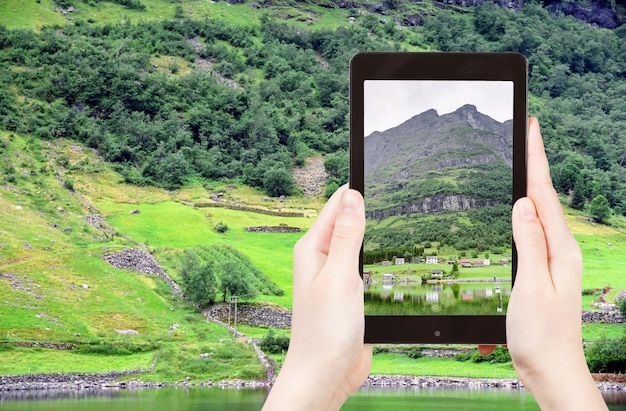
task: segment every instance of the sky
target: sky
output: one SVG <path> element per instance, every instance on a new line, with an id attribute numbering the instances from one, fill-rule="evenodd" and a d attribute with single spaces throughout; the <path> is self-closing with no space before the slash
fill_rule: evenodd
<path id="1" fill-rule="evenodd" d="M 400 124 L 412 117 L 430 109 L 434 109 L 441 115 L 456 111 L 460 107 L 466 104 L 476 105 L 478 111 L 489 116 L 498 121 L 503 122 L 513 118 L 513 81 L 468 81 L 458 80 L 452 81 L 430 80 L 365 80 L 364 85 L 364 135 L 368 136 L 375 131 L 384 131 Z"/>

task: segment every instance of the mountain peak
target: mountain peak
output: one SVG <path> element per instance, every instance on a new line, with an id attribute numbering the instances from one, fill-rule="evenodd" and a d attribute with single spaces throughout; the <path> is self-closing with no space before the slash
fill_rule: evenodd
<path id="1" fill-rule="evenodd" d="M 477 107 L 474 105 L 470 104 L 466 104 L 455 110 L 457 111 L 454 112 L 463 114 L 471 112 L 472 113 L 478 113 Z"/>

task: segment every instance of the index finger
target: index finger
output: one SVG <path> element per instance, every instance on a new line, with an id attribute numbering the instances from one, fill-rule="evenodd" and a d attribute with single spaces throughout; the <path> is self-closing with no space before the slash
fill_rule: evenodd
<path id="1" fill-rule="evenodd" d="M 570 261 L 579 254 L 579 249 L 566 222 L 557 193 L 553 186 L 548 163 L 538 122 L 535 118 L 530 118 L 529 122 L 528 143 L 528 171 L 527 194 L 533 201 L 545 233 L 549 264 L 558 261 Z M 557 280 L 560 270 L 552 273 L 553 280 Z"/>

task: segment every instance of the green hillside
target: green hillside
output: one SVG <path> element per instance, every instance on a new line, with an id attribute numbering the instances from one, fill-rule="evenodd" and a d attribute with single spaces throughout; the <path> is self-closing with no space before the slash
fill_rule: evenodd
<path id="1" fill-rule="evenodd" d="M 389 2 L 393 7 L 379 10 L 364 0 L 344 9 L 331 1 L 215 2 L 177 1 L 7 1 L 0 2 L 0 350 L 0 374 L 121 370 L 154 368 L 138 378 L 159 381 L 265 378 L 250 345 L 234 341 L 224 327 L 206 321 L 193 305 L 174 296 L 168 283 L 155 276 L 112 267 L 101 257 L 129 248 L 148 250 L 176 281 L 180 281 L 181 255 L 189 248 L 218 245 L 233 247 L 285 293 L 251 297 L 291 308 L 291 249 L 301 234 L 251 233 L 243 227 L 288 225 L 308 230 L 324 201 L 323 196 L 304 197 L 291 172 L 312 157 L 325 157 L 329 188 L 347 180 L 348 110 L 348 61 L 355 52 L 371 50 L 519 51 L 529 56 L 531 113 L 540 118 L 556 186 L 566 206 L 569 222 L 583 250 L 585 265 L 583 310 L 599 297 L 596 290 L 610 285 L 609 303 L 626 287 L 626 219 L 626 166 L 623 155 L 626 144 L 626 59 L 624 29 L 595 29 L 568 16 L 553 17 L 538 4 L 529 4 L 517 12 L 490 5 L 468 8 L 431 2 Z M 442 254 L 509 252 L 490 248 L 499 244 L 455 244 L 452 240 L 436 245 Z M 394 242 L 404 224 L 397 215 L 378 222 L 381 237 Z M 586 340 L 623 333 L 623 327 L 595 324 L 584 328 Z M 407 361 L 388 354 L 375 358 L 375 372 L 390 372 Z M 609 205 L 603 224 L 589 222 L 593 199 L 604 197 Z M 73 344 L 77 349 L 66 351 L 31 346 L 40 342 Z M 242 327 L 247 335 L 261 337 L 267 331 L 262 328 Z M 421 222 L 435 232 L 442 222 L 430 217 Z M 441 373 L 441 367 L 423 366 L 410 372 Z M 203 203 L 215 203 L 215 197 L 230 207 L 196 207 Z M 300 213 L 301 217 L 278 216 L 280 211 Z M 472 214 L 459 219 L 471 228 Z M 229 228 L 221 234 L 213 229 L 221 223 Z M 210 353 L 211 360 L 199 361 L 200 353 Z M 422 241 L 440 241 L 440 235 Z"/>
<path id="2" fill-rule="evenodd" d="M 84 371 L 93 372 L 148 368 L 155 358 L 159 358 L 154 372 L 143 375 L 144 379 L 175 380 L 189 373 L 194 379 L 211 378 L 262 378 L 264 373 L 251 348 L 245 344 L 235 343 L 225 346 L 219 340 L 232 341 L 232 336 L 222 327 L 205 321 L 192 305 L 174 296 L 168 284 L 157 277 L 114 268 L 102 259 L 103 254 L 126 248 L 137 248 L 146 245 L 167 264 L 167 256 L 172 250 L 205 244 L 231 244 L 250 257 L 256 265 L 288 292 L 282 297 L 256 297 L 261 300 L 277 302 L 287 307 L 291 306 L 291 249 L 299 236 L 290 234 L 245 233 L 244 225 L 278 225 L 284 222 L 306 228 L 312 223 L 312 218 L 283 218 L 217 208 L 201 209 L 181 205 L 180 201 L 210 194 L 204 188 L 192 187 L 173 194 L 161 189 L 128 187 L 120 183 L 122 177 L 115 173 L 89 149 L 62 140 L 52 144 L 10 133 L 1 133 L 3 168 L 14 167 L 15 172 L 2 187 L 0 214 L 1 221 L 0 293 L 3 301 L 0 318 L 0 342 L 3 352 L 0 368 L 2 374 L 34 372 Z M 69 352 L 46 349 L 13 348 L 9 343 L 50 342 L 75 344 L 84 347 L 105 345 L 127 349 L 134 354 L 110 355 L 102 358 L 81 350 Z M 200 352 L 222 352 L 238 361 L 235 366 L 230 360 L 197 372 L 187 363 Z M 100 231 L 84 221 L 88 215 L 93 215 L 99 210 L 113 227 Z M 213 231 L 214 221 L 223 221 L 231 228 L 221 236 Z M 254 193 L 242 186 L 242 198 L 253 199 Z M 126 335 L 117 330 L 135 330 L 136 334 Z M 137 215 L 127 213 L 133 209 L 143 210 Z M 177 271 L 171 270 L 172 276 L 177 279 Z"/>

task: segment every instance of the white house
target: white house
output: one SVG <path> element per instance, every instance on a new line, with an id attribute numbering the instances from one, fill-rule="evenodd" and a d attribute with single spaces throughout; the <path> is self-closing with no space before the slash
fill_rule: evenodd
<path id="1" fill-rule="evenodd" d="M 426 264 L 438 264 L 438 257 L 436 256 L 426 256 Z"/>

